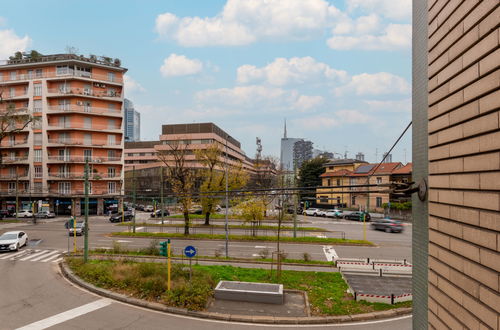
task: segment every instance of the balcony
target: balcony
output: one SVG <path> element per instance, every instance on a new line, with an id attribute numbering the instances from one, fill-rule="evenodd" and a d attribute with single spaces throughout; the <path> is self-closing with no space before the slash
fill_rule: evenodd
<path id="1" fill-rule="evenodd" d="M 28 164 L 28 158 L 27 156 L 23 157 L 11 157 L 7 156 L 2 158 L 2 164 L 6 165 L 13 164 Z"/>
<path id="2" fill-rule="evenodd" d="M 64 172 L 60 173 L 48 173 L 48 180 L 60 180 L 64 181 L 73 180 L 84 180 L 84 172 Z M 114 175 L 111 175 L 107 173 L 89 173 L 89 180 L 93 181 L 94 180 L 108 180 L 106 181 L 115 180 L 121 180 L 121 176 L 119 172 Z"/>
<path id="3" fill-rule="evenodd" d="M 28 142 L 27 140 L 15 141 L 11 141 L 4 139 L 1 144 L 0 142 L 0 148 L 27 148 L 29 147 Z"/>
<path id="4" fill-rule="evenodd" d="M 5 173 L 7 174 L 2 173 L 1 175 L 0 173 L 0 180 L 5 181 L 25 180 L 29 180 L 28 173 L 14 174 L 16 173 Z"/>
<path id="5" fill-rule="evenodd" d="M 54 196 L 75 196 L 84 197 L 85 193 L 83 189 L 60 190 L 58 189 L 50 189 L 49 191 L 49 195 Z M 104 196 L 115 196 L 120 195 L 120 190 L 118 186 L 115 191 L 111 192 L 107 190 L 101 190 L 93 189 L 89 193 L 89 197 Z"/>
<path id="6" fill-rule="evenodd" d="M 85 141 L 82 139 L 49 139 L 47 147 L 60 147 L 64 146 L 87 147 L 105 148 L 112 149 L 121 149 L 122 147 L 120 143 L 116 142 L 113 144 L 109 144 L 109 142 L 104 140 L 90 141 Z"/>
<path id="7" fill-rule="evenodd" d="M 54 72 L 48 73 L 45 72 L 41 74 L 34 73 L 26 74 L 18 74 L 14 76 L 4 76 L 0 83 L 5 84 L 14 84 L 31 80 L 38 79 L 65 79 L 72 78 L 85 80 L 90 81 L 98 81 L 114 85 L 123 85 L 123 79 L 119 79 L 117 76 L 113 77 L 106 75 L 92 73 L 86 72 L 70 69 L 58 73 Z"/>
<path id="8" fill-rule="evenodd" d="M 24 115 L 24 116 L 32 114 L 31 113 L 31 112 L 28 108 L 24 107 L 20 108 L 15 108 L 9 111 L 8 115 L 13 116 L 19 116 Z M 3 108 L 0 108 L 0 116 L 5 115 L 7 114 L 7 110 L 4 106 Z"/>
<path id="9" fill-rule="evenodd" d="M 93 125 L 88 126 L 83 123 L 75 123 L 67 122 L 63 124 L 55 123 L 49 123 L 47 130 L 77 130 L 94 131 L 98 131 L 112 133 L 123 133 L 121 127 L 111 127 L 108 125 L 91 124 Z"/>
<path id="10" fill-rule="evenodd" d="M 5 102 L 12 101 L 27 99 L 29 98 L 28 94 L 25 92 L 19 92 L 21 93 L 11 94 L 7 94 L 3 96 L 3 99 Z"/>
<path id="11" fill-rule="evenodd" d="M 88 160 L 89 163 L 96 164 L 102 163 L 109 164 L 121 164 L 121 157 L 95 157 L 73 156 L 48 156 L 48 163 L 84 163 Z"/>
<path id="12" fill-rule="evenodd" d="M 74 112 L 76 113 L 80 113 L 96 115 L 104 116 L 119 117 L 119 118 L 123 117 L 121 110 L 114 110 L 106 108 L 89 107 L 87 108 L 83 106 L 73 105 L 67 106 L 63 109 L 57 106 L 48 106 L 48 114 L 66 114 Z"/>
<path id="13" fill-rule="evenodd" d="M 65 88 L 54 88 L 48 89 L 47 97 L 56 97 L 77 96 L 81 96 L 96 99 L 102 99 L 114 101 L 121 101 L 121 93 L 116 92 L 88 89 L 84 88 L 70 87 Z"/>

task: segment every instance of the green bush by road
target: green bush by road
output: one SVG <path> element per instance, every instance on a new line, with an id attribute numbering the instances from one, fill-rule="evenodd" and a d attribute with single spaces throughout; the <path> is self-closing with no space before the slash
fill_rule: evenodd
<path id="1" fill-rule="evenodd" d="M 250 225 L 229 225 L 229 229 L 245 229 L 252 230 L 250 229 L 263 230 L 275 230 L 279 227 L 271 225 L 266 225 L 256 226 L 255 228 Z M 136 226 L 149 227 L 174 227 L 184 228 L 184 224 L 180 223 L 176 224 L 160 224 L 141 222 L 143 223 L 136 223 Z M 194 224 L 190 224 L 190 228 L 208 228 L 206 229 L 215 228 L 225 228 L 225 225 L 214 225 Z M 301 227 L 297 226 L 297 231 L 315 231 L 328 232 L 329 230 L 323 228 L 315 227 Z M 281 230 L 293 230 L 293 226 L 281 226 Z M 131 225 L 130 221 L 125 223 L 118 223 L 117 226 L 129 226 Z"/>

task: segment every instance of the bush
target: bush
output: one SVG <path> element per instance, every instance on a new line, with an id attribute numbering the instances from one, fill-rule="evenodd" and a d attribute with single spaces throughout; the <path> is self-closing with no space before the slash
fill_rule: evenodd
<path id="1" fill-rule="evenodd" d="M 305 252 L 303 254 L 303 260 L 306 261 L 306 262 L 311 260 L 311 255 L 309 253 Z"/>
<path id="2" fill-rule="evenodd" d="M 264 259 L 268 258 L 270 253 L 268 249 L 262 249 L 264 250 L 260 250 L 259 253 L 258 253 L 261 258 Z"/>
<path id="3" fill-rule="evenodd" d="M 159 239 L 152 239 L 149 244 L 149 246 L 140 250 L 140 252 L 141 252 L 147 255 L 159 255 Z"/>

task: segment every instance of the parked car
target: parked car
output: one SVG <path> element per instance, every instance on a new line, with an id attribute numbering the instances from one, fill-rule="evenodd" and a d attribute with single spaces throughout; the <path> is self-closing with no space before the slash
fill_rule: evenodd
<path id="1" fill-rule="evenodd" d="M 371 224 L 371 228 L 375 230 L 383 230 L 388 233 L 395 232 L 401 233 L 404 229 L 404 226 L 402 222 L 398 220 L 388 219 L 375 219 Z"/>
<path id="2" fill-rule="evenodd" d="M 318 216 L 320 211 L 321 211 L 320 209 L 316 208 L 308 208 L 310 209 L 306 209 L 303 213 L 303 215 L 312 216 Z"/>
<path id="3" fill-rule="evenodd" d="M 28 236 L 25 232 L 21 231 L 9 231 L 11 232 L 6 232 L 0 236 L 0 251 L 18 251 L 22 247 L 27 245 L 28 240 Z"/>
<path id="4" fill-rule="evenodd" d="M 85 222 L 83 221 L 79 222 L 77 222 L 75 227 L 76 227 L 76 236 L 81 236 L 84 232 Z M 74 227 L 69 227 L 68 229 L 68 233 L 70 236 L 74 236 L 75 229 Z"/>
<path id="5" fill-rule="evenodd" d="M 321 209 L 320 208 L 317 214 L 317 215 L 322 217 L 326 217 L 326 214 L 327 210 Z"/>
<path id="6" fill-rule="evenodd" d="M 0 219 L 6 218 L 8 217 L 12 217 L 13 215 L 11 211 L 9 210 L 0 210 Z"/>
<path id="7" fill-rule="evenodd" d="M 161 217 L 161 210 L 157 210 L 154 212 L 152 212 L 150 216 L 153 218 L 156 217 Z M 170 214 L 170 212 L 169 211 L 165 209 L 163 212 L 164 217 L 165 216 L 169 216 Z"/>
<path id="8" fill-rule="evenodd" d="M 55 218 L 55 214 L 54 212 L 46 211 L 43 211 L 35 213 L 35 217 L 38 218 Z"/>
<path id="9" fill-rule="evenodd" d="M 153 205 L 149 205 L 145 206 L 143 210 L 146 212 L 153 212 L 154 210 L 154 209 Z"/>
<path id="10" fill-rule="evenodd" d="M 145 207 L 144 205 L 140 204 L 138 205 L 137 206 L 137 210 L 144 211 Z"/>
<path id="11" fill-rule="evenodd" d="M 332 210 L 328 210 L 325 215 L 326 217 L 333 218 L 342 218 L 343 216 L 343 211 L 338 209 L 334 209 Z"/>
<path id="12" fill-rule="evenodd" d="M 33 217 L 33 213 L 29 210 L 23 210 L 19 212 L 18 211 L 17 217 L 28 218 L 29 218 Z M 15 214 L 12 216 L 16 216 Z"/>
<path id="13" fill-rule="evenodd" d="M 110 216 L 109 221 L 113 223 L 114 222 L 121 222 L 123 218 L 124 221 L 131 221 L 133 218 L 133 212 L 131 211 L 125 211 L 123 215 L 123 217 L 121 212 L 114 214 Z"/>
<path id="14" fill-rule="evenodd" d="M 353 220 L 362 221 L 361 215 L 366 214 L 365 222 L 366 220 L 366 222 L 370 221 L 371 217 L 369 213 L 356 211 L 349 214 L 344 215 L 345 220 L 346 219 Z"/>
<path id="15" fill-rule="evenodd" d="M 288 207 L 287 209 L 287 213 L 290 214 L 294 214 L 294 210 L 293 205 L 292 207 Z M 296 209 L 297 214 L 301 214 L 303 213 L 303 209 L 301 207 L 297 207 L 297 211 Z"/>

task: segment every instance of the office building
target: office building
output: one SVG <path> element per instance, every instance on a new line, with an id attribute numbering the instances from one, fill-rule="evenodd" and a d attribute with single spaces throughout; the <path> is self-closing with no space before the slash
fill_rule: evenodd
<path id="1" fill-rule="evenodd" d="M 124 99 L 124 103 L 125 125 L 125 142 L 131 142 L 140 141 L 140 112 L 136 111 L 132 102 L 128 99 Z"/>

